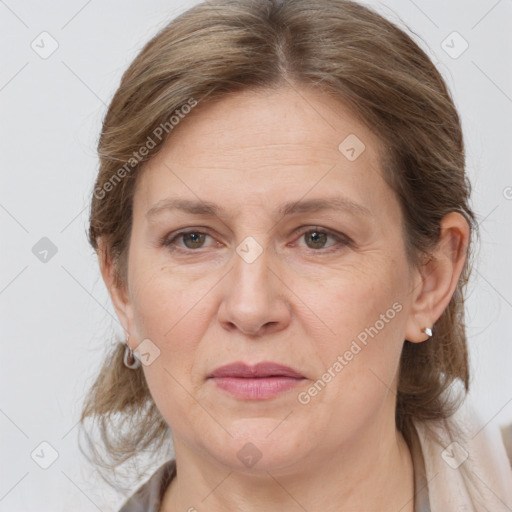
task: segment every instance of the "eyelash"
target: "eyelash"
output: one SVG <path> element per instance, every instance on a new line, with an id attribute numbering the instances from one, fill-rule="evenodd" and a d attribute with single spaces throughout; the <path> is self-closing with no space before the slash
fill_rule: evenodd
<path id="1" fill-rule="evenodd" d="M 345 235 L 317 226 L 308 226 L 307 229 L 303 230 L 299 233 L 299 237 L 301 237 L 308 233 L 326 234 L 336 240 L 338 243 L 328 248 L 316 249 L 307 248 L 310 252 L 317 253 L 328 254 L 336 251 L 348 246 L 352 246 L 353 244 L 352 240 Z M 199 252 L 202 247 L 196 249 L 182 248 L 175 245 L 174 242 L 184 235 L 191 234 L 202 234 L 209 236 L 208 234 L 197 229 L 191 229 L 187 230 L 183 230 L 167 235 L 160 241 L 160 245 L 165 247 L 174 252 L 188 253 Z"/>

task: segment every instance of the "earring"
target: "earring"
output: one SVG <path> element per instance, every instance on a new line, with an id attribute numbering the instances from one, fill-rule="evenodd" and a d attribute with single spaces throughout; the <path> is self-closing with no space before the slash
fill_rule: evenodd
<path id="1" fill-rule="evenodd" d="M 140 361 L 134 354 L 132 350 L 128 345 L 129 333 L 124 344 L 125 344 L 125 349 L 123 361 L 125 366 L 130 369 L 137 369 L 140 365 Z"/>
<path id="2" fill-rule="evenodd" d="M 426 327 L 427 328 L 422 329 L 422 333 L 423 331 L 427 336 L 431 337 L 432 335 L 432 330 L 430 328 Z"/>

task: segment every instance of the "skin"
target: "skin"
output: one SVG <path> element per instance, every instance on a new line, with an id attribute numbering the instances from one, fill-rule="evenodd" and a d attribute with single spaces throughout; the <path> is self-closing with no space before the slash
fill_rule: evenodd
<path id="1" fill-rule="evenodd" d="M 146 337 L 160 349 L 160 356 L 143 369 L 153 398 L 173 433 L 178 474 L 165 493 L 162 511 L 209 510 L 354 511 L 413 512 L 413 470 L 410 452 L 394 422 L 399 359 L 405 338 L 418 344 L 428 339 L 421 329 L 432 326 L 450 302 L 465 260 L 469 229 L 462 215 L 451 213 L 442 220 L 440 245 L 427 265 L 413 269 L 406 258 L 399 202 L 382 177 L 379 154 L 381 141 L 342 104 L 310 88 L 294 88 L 236 93 L 213 103 L 199 104 L 176 128 L 166 145 L 147 165 L 139 177 L 134 198 L 127 287 L 120 290 L 113 285 L 111 264 L 100 259 L 101 269 L 119 319 L 129 334 L 132 350 Z M 296 368 L 305 378 L 293 389 L 267 400 L 241 400 L 227 394 L 205 377 L 215 368 L 236 361 L 274 361 Z M 307 405 L 299 402 L 298 393 L 307 391 L 350 347 L 353 340 L 397 303 L 402 307 L 356 354 Z M 304 212 L 281 218 L 275 211 L 283 202 L 329 197 L 340 195 L 370 210 L 367 216 L 341 211 Z M 225 208 L 222 213 L 207 216 L 168 210 L 148 218 L 146 212 L 161 200 L 173 197 L 214 202 Z M 365 150 L 352 162 L 337 147 L 351 133 L 365 143 Z M 263 249 L 259 257 L 249 264 L 235 250 L 250 235 Z M 202 239 L 180 236 L 173 243 L 183 253 L 159 244 L 159 240 L 185 227 L 207 235 Z M 249 468 L 236 455 L 250 441 L 262 458 Z M 311 233 L 315 228 L 350 238 L 348 246 L 329 236 L 318 241 Z"/>

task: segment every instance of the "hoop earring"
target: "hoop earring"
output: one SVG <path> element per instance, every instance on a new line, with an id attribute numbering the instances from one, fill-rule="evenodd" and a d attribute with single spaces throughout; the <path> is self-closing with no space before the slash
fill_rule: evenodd
<path id="1" fill-rule="evenodd" d="M 422 333 L 423 331 L 427 336 L 431 337 L 432 335 L 432 330 L 430 328 L 426 327 L 427 328 L 422 329 Z"/>
<path id="2" fill-rule="evenodd" d="M 129 338 L 129 333 L 124 344 L 125 344 L 125 350 L 123 360 L 125 366 L 130 369 L 136 369 L 140 367 L 140 361 L 134 354 L 132 350 L 127 343 Z"/>

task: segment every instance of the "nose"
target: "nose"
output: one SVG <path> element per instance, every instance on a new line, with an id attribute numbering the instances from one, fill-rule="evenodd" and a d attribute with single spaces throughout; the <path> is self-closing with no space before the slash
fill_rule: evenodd
<path id="1" fill-rule="evenodd" d="M 287 298 L 290 293 L 280 272 L 278 263 L 271 258 L 269 249 L 265 249 L 254 261 L 247 260 L 235 252 L 233 267 L 224 282 L 224 292 L 223 299 L 219 307 L 218 318 L 223 328 L 229 331 L 237 330 L 248 336 L 260 337 L 265 334 L 276 333 L 286 328 L 290 324 L 291 308 Z"/>

